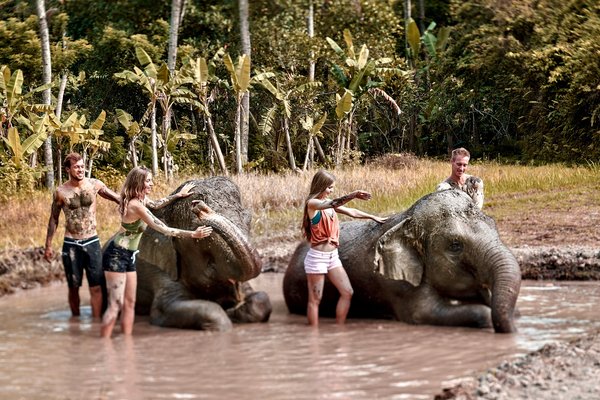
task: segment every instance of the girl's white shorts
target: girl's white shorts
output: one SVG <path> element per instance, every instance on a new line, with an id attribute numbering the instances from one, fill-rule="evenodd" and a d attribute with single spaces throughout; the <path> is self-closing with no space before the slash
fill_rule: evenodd
<path id="1" fill-rule="evenodd" d="M 307 274 L 326 274 L 330 270 L 337 267 L 341 267 L 342 263 L 339 257 L 339 254 L 337 249 L 330 252 L 323 252 L 310 248 L 306 256 L 304 262 L 304 269 Z"/>

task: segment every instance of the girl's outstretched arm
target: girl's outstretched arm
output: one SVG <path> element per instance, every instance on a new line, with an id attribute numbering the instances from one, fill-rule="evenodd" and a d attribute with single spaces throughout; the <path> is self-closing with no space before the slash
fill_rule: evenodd
<path id="1" fill-rule="evenodd" d="M 348 207 L 342 207 L 344 206 L 336 208 L 336 212 L 349 216 L 353 218 L 366 219 L 371 219 L 379 223 L 384 223 L 387 219 L 387 217 L 380 217 L 364 212 L 360 210 Z"/>
<path id="2" fill-rule="evenodd" d="M 212 233 L 212 228 L 207 226 L 200 226 L 194 231 L 183 230 L 167 226 L 167 225 L 151 213 L 151 211 L 138 201 L 133 201 L 129 203 L 129 210 L 144 221 L 149 226 L 155 230 L 167 236 L 184 238 L 184 237 L 200 239 L 208 236 Z"/>
<path id="3" fill-rule="evenodd" d="M 320 210 L 330 208 L 337 208 L 342 206 L 350 201 L 354 199 L 368 200 L 371 198 L 371 194 L 368 192 L 360 190 L 357 190 L 341 197 L 329 200 L 329 199 L 324 200 L 314 199 L 309 200 L 308 203 L 309 208 Z"/>
<path id="4" fill-rule="evenodd" d="M 178 199 L 187 197 L 192 194 L 191 189 L 195 188 L 195 184 L 190 182 L 183 186 L 181 190 L 178 192 L 158 200 L 150 200 L 148 199 L 146 203 L 146 207 L 153 210 L 159 209 L 166 206 L 174 201 Z"/>

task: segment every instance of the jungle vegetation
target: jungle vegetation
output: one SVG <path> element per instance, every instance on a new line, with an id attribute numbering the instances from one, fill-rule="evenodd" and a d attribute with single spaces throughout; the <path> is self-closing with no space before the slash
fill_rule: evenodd
<path id="1" fill-rule="evenodd" d="M 168 180 L 177 171 L 223 174 L 269 171 L 305 170 L 316 165 L 335 166 L 360 163 L 390 153 L 408 153 L 429 157 L 446 156 L 453 147 L 465 146 L 475 158 L 526 164 L 557 162 L 581 164 L 596 163 L 600 156 L 600 2 L 587 0 L 199 0 L 0 0 L 0 147 L 0 186 L 14 191 L 61 183 L 61 158 L 72 149 L 85 155 L 89 174 L 121 175 L 134 165 L 143 163 Z"/>

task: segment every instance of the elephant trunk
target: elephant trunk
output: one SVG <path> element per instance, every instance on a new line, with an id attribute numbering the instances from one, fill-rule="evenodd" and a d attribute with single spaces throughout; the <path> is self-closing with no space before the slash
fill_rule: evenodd
<path id="1" fill-rule="evenodd" d="M 498 333 L 511 333 L 517 330 L 514 324 L 514 312 L 521 282 L 521 273 L 519 265 L 513 254 L 502 243 L 495 243 L 488 247 L 489 251 L 485 258 L 486 264 L 490 266 L 490 280 L 492 296 L 491 303 L 492 319 L 494 330 Z"/>
<path id="2" fill-rule="evenodd" d="M 199 219 L 201 224 L 212 227 L 217 234 L 222 237 L 232 251 L 234 257 L 238 259 L 242 267 L 238 275 L 232 278 L 238 281 L 247 281 L 259 275 L 263 267 L 258 254 L 254 248 L 249 242 L 247 237 L 242 230 L 226 218 L 210 209 L 203 201 L 194 201 L 195 206 L 193 210 Z"/>

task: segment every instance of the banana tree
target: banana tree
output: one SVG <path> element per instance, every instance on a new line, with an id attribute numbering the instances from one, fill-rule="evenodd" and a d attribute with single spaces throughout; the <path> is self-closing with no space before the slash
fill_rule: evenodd
<path id="1" fill-rule="evenodd" d="M 422 44 L 423 44 L 427 53 L 427 60 L 437 61 L 440 53 L 445 49 L 449 38 L 450 32 L 451 31 L 449 27 L 444 27 L 440 28 L 438 34 L 434 36 L 433 32 L 438 24 L 432 21 L 423 34 L 421 35 L 416 22 L 411 18 L 408 23 L 407 39 L 410 46 L 410 56 L 415 67 L 418 67 L 421 61 L 419 56 Z"/>
<path id="2" fill-rule="evenodd" d="M 249 56 L 245 54 L 238 57 L 238 64 L 234 66 L 233 62 L 229 54 L 226 53 L 223 58 L 224 63 L 230 75 L 231 83 L 231 87 L 235 94 L 237 103 L 237 107 L 235 123 L 235 151 L 236 173 L 242 173 L 241 137 L 242 98 L 249 90 L 252 84 L 265 78 L 273 77 L 274 73 L 260 73 L 251 78 L 250 67 L 251 64 Z"/>
<path id="3" fill-rule="evenodd" d="M 62 160 L 62 155 L 60 151 L 63 146 L 63 140 L 68 138 L 69 144 L 69 148 L 71 152 L 76 150 L 76 146 L 80 146 L 83 159 L 86 166 L 86 175 L 90 178 L 93 166 L 93 161 L 96 157 L 99 151 L 107 152 L 110 147 L 110 143 L 100 140 L 100 137 L 103 133 L 102 127 L 105 121 L 106 113 L 103 109 L 93 123 L 86 127 L 87 119 L 84 114 L 83 116 L 74 111 L 63 123 L 54 114 L 50 115 L 50 120 L 49 124 L 56 139 L 58 144 L 59 154 L 59 160 Z"/>
<path id="4" fill-rule="evenodd" d="M 34 153 L 44 144 L 48 134 L 47 126 L 48 124 L 48 115 L 46 114 L 39 116 L 32 113 L 27 120 L 24 118 L 26 122 L 24 125 L 33 133 L 22 141 L 19 133 L 17 127 L 8 127 L 6 137 L 1 137 L 12 154 L 11 160 L 18 168 L 22 168 L 22 162 L 24 158 Z"/>
<path id="5" fill-rule="evenodd" d="M 306 171 L 308 167 L 309 157 L 312 150 L 314 146 L 317 142 L 315 140 L 321 133 L 320 131 L 324 124 L 327 118 L 327 113 L 325 113 L 315 124 L 313 117 L 309 116 L 302 120 L 301 124 L 304 129 L 308 131 L 308 143 L 305 155 L 302 171 Z"/>
<path id="6" fill-rule="evenodd" d="M 270 92 L 275 97 L 276 103 L 267 112 L 262 119 L 261 128 L 264 135 L 268 134 L 273 130 L 273 126 L 277 117 L 281 117 L 281 124 L 284 132 L 289 165 L 294 172 L 297 168 L 293 151 L 289 126 L 292 115 L 291 111 L 292 107 L 291 98 L 306 91 L 308 89 L 322 86 L 320 82 L 307 82 L 287 90 L 283 89 L 277 81 L 273 84 L 268 78 L 263 77 L 257 81 Z M 313 138 L 309 136 L 307 148 L 310 148 Z"/>
<path id="7" fill-rule="evenodd" d="M 136 144 L 140 136 L 144 133 L 150 133 L 150 129 L 146 127 L 141 127 L 139 123 L 128 113 L 121 109 L 116 109 L 116 113 L 117 119 L 121 125 L 125 128 L 126 133 L 130 139 L 129 144 L 128 156 L 131 160 L 134 168 L 138 166 L 138 156 L 137 151 Z"/>
<path id="8" fill-rule="evenodd" d="M 147 110 L 139 124 L 145 123 L 150 117 L 155 122 L 156 111 L 157 103 L 161 109 L 163 118 L 162 125 L 162 136 L 160 142 L 163 146 L 163 168 L 166 180 L 171 180 L 173 169 L 172 156 L 169 151 L 169 147 L 164 145 L 174 139 L 179 140 L 190 135 L 171 135 L 170 118 L 174 104 L 188 104 L 198 106 L 199 104 L 194 93 L 184 86 L 190 84 L 192 79 L 188 74 L 186 69 L 181 69 L 171 74 L 166 63 L 162 63 L 158 68 L 145 51 L 138 47 L 136 51 L 136 55 L 144 70 L 135 67 L 133 71 L 124 71 L 114 75 L 119 79 L 140 84 L 150 96 L 150 101 Z M 153 172 L 156 154 L 154 148 L 157 136 L 154 122 L 151 126 L 152 132 L 153 160 Z"/>
<path id="9" fill-rule="evenodd" d="M 409 63 L 412 67 L 413 80 L 422 93 L 430 93 L 430 69 L 433 63 L 438 61 L 447 44 L 450 33 L 450 28 L 446 27 L 440 28 L 436 36 L 433 32 L 436 27 L 436 23 L 432 21 L 425 31 L 421 34 L 416 22 L 410 17 L 407 24 L 407 41 L 409 45 L 408 54 Z M 409 128 L 410 136 L 410 144 L 411 150 L 414 145 L 415 140 L 421 135 L 421 128 L 417 126 L 417 120 L 424 117 L 427 118 L 432 113 L 430 105 L 424 111 L 417 107 L 411 112 Z M 448 133 L 447 139 L 449 144 L 452 142 L 452 134 Z M 425 51 L 421 51 L 424 47 Z"/>
<path id="10" fill-rule="evenodd" d="M 189 70 L 188 74 L 192 77 L 191 86 L 198 97 L 200 105 L 194 108 L 201 113 L 207 127 L 210 141 L 210 151 L 215 153 L 222 174 L 228 177 L 228 172 L 224 157 L 216 134 L 212 120 L 212 116 L 210 112 L 210 104 L 213 100 L 209 86 L 211 82 L 219 82 L 219 78 L 214 73 L 215 66 L 214 61 L 224 54 L 222 49 L 215 54 L 211 63 L 208 63 L 205 58 L 201 57 L 194 59 L 190 59 L 186 65 Z"/>
<path id="11" fill-rule="evenodd" d="M 53 111 L 54 107 L 46 104 L 37 104 L 32 102 L 33 96 L 51 87 L 51 84 L 43 85 L 39 87 L 35 88 L 24 94 L 22 92 L 24 80 L 22 71 L 18 69 L 12 72 L 8 66 L 0 66 L 0 104 L 3 104 L 0 108 L 0 117 L 3 122 L 0 126 L 0 136 L 6 136 L 5 125 L 7 129 L 13 127 L 16 120 L 19 116 L 29 116 L 28 112 L 39 113 L 48 113 Z"/>
<path id="12" fill-rule="evenodd" d="M 91 177 L 94 159 L 99 152 L 107 152 L 110 148 L 110 143 L 99 139 L 102 134 L 103 136 L 103 132 L 102 128 L 106 118 L 106 113 L 103 109 L 99 115 L 86 131 L 82 142 L 84 153 L 89 155 L 89 162 L 87 171 L 88 175 L 88 178 Z"/>
<path id="13" fill-rule="evenodd" d="M 343 34 L 346 45 L 346 50 L 342 49 L 334 40 L 328 37 L 326 39 L 330 46 L 343 62 L 340 64 L 332 63 L 332 73 L 339 87 L 339 91 L 336 95 L 336 114 L 339 119 L 337 141 L 336 164 L 340 164 L 352 149 L 352 136 L 357 141 L 354 132 L 356 128 L 353 119 L 362 98 L 373 88 L 382 88 L 385 84 L 385 79 L 392 75 L 404 73 L 400 69 L 383 66 L 392 63 L 392 58 L 369 59 L 369 49 L 364 44 L 358 53 L 355 52 L 352 35 L 349 30 L 345 29 Z"/>
<path id="14" fill-rule="evenodd" d="M 151 140 L 151 146 L 152 172 L 155 177 L 158 173 L 157 129 L 156 124 L 156 105 L 159 92 L 157 88 L 159 84 L 157 76 L 157 68 L 148 55 L 143 49 L 136 47 L 136 56 L 140 65 L 145 69 L 143 70 L 134 65 L 133 71 L 125 70 L 119 73 L 113 75 L 122 83 L 134 83 L 140 86 L 149 98 L 146 110 L 140 121 L 142 127 L 148 120 L 150 124 Z"/>

